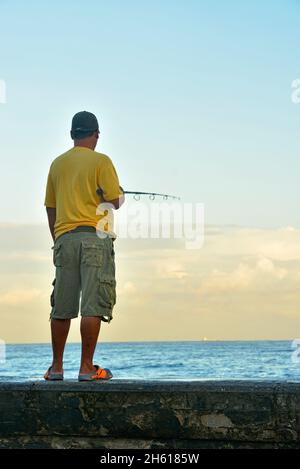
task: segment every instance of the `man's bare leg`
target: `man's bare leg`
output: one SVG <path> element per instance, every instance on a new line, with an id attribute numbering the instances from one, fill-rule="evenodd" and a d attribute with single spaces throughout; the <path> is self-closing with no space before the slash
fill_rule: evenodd
<path id="1" fill-rule="evenodd" d="M 51 322 L 52 346 L 53 354 L 53 360 L 52 365 L 51 372 L 58 373 L 62 372 L 63 368 L 63 355 L 66 342 L 70 327 L 71 319 L 64 320 L 52 319 Z"/>
<path id="2" fill-rule="evenodd" d="M 82 345 L 81 364 L 79 374 L 87 374 L 95 371 L 93 364 L 93 358 L 99 334 L 100 331 L 101 319 L 100 317 L 82 317 L 80 331 L 81 331 Z"/>

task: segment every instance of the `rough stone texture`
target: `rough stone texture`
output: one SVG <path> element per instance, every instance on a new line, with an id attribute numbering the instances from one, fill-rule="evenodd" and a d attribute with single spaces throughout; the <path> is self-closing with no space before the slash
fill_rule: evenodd
<path id="1" fill-rule="evenodd" d="M 264 382 L 216 382 L 128 381 L 115 379 L 109 382 L 97 383 L 81 383 L 70 381 L 60 382 L 4 383 L 0 384 L 0 448 L 120 448 L 185 448 L 300 448 L 300 383 Z"/>

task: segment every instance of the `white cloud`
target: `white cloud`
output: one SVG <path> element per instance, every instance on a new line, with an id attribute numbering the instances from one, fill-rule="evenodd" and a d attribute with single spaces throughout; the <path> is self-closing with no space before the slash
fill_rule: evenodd
<path id="1" fill-rule="evenodd" d="M 0 259 L 1 261 L 18 260 L 23 261 L 21 260 L 36 262 L 50 262 L 53 256 L 49 255 L 48 255 L 43 252 L 31 251 L 13 251 L 11 252 L 1 253 L 0 255 Z"/>
<path id="2" fill-rule="evenodd" d="M 221 271 L 217 269 L 213 269 L 212 273 L 207 276 L 203 281 L 199 289 L 199 293 L 204 294 L 214 294 L 223 292 L 228 291 L 244 289 L 248 287 L 252 282 L 255 275 L 255 270 L 250 268 L 247 264 L 240 263 L 237 268 L 230 272 Z"/>
<path id="3" fill-rule="evenodd" d="M 29 303 L 38 298 L 41 297 L 42 293 L 40 290 L 36 289 L 16 289 L 0 294 L 0 305 L 13 306 L 19 305 L 23 305 L 25 303 Z"/>
<path id="4" fill-rule="evenodd" d="M 268 287 L 266 291 L 271 290 L 272 284 L 277 285 L 277 281 L 283 280 L 288 275 L 288 271 L 280 267 L 276 267 L 270 259 L 266 258 L 259 258 L 253 267 L 246 263 L 240 261 L 239 265 L 230 271 L 224 271 L 215 269 L 209 274 L 205 276 L 198 291 L 202 294 L 218 294 L 224 292 L 237 290 L 258 289 L 262 285 L 268 283 Z"/>
<path id="5" fill-rule="evenodd" d="M 182 262 L 180 262 L 174 259 L 163 259 L 155 262 L 157 276 L 160 278 L 166 278 L 173 279 L 171 278 L 177 279 L 181 279 L 185 278 L 188 274 L 185 267 Z"/>
<path id="6" fill-rule="evenodd" d="M 281 279 L 285 278 L 288 274 L 288 270 L 280 267 L 276 267 L 273 262 L 269 259 L 264 257 L 264 258 L 259 259 L 257 262 L 257 269 L 261 271 L 269 274 L 279 279 Z"/>
<path id="7" fill-rule="evenodd" d="M 122 285 L 118 286 L 118 290 L 117 288 L 118 295 L 129 295 L 136 294 L 137 290 L 137 289 L 134 283 L 130 281 L 125 281 Z"/>

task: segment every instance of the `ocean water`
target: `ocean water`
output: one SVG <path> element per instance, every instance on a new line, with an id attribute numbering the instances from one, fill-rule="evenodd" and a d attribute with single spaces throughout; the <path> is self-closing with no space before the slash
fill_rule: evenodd
<path id="1" fill-rule="evenodd" d="M 114 343 L 98 343 L 94 363 L 111 369 L 115 379 L 183 380 L 272 380 L 300 382 L 300 357 L 292 346 L 292 341 L 253 341 L 217 342 L 205 341 L 193 342 L 148 342 Z M 0 382 L 11 381 L 17 382 L 41 380 L 45 371 L 51 363 L 51 344 L 39 344 L 21 345 L 6 345 L 6 363 L 0 362 Z M 66 345 L 64 366 L 65 374 L 65 379 L 77 379 L 80 356 L 80 344 L 73 344 Z"/>

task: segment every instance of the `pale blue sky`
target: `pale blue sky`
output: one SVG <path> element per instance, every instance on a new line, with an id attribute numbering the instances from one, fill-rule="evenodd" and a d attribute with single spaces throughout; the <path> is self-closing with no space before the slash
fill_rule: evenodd
<path id="1" fill-rule="evenodd" d="M 110 155 L 116 165 L 123 187 L 132 190 L 162 191 L 180 195 L 183 201 L 204 202 L 206 223 L 231 224 L 265 227 L 300 226 L 299 189 L 300 106 L 291 103 L 291 82 L 300 76 L 299 48 L 300 38 L 299 22 L 300 2 L 296 0 L 234 1 L 169 0 L 159 1 L 110 0 L 72 1 L 0 0 L 0 78 L 7 82 L 7 103 L 0 106 L 1 172 L 1 222 L 46 222 L 43 204 L 46 178 L 51 160 L 71 146 L 69 138 L 70 119 L 75 112 L 85 109 L 98 114 L 101 130 L 101 141 L 97 149 Z"/>

